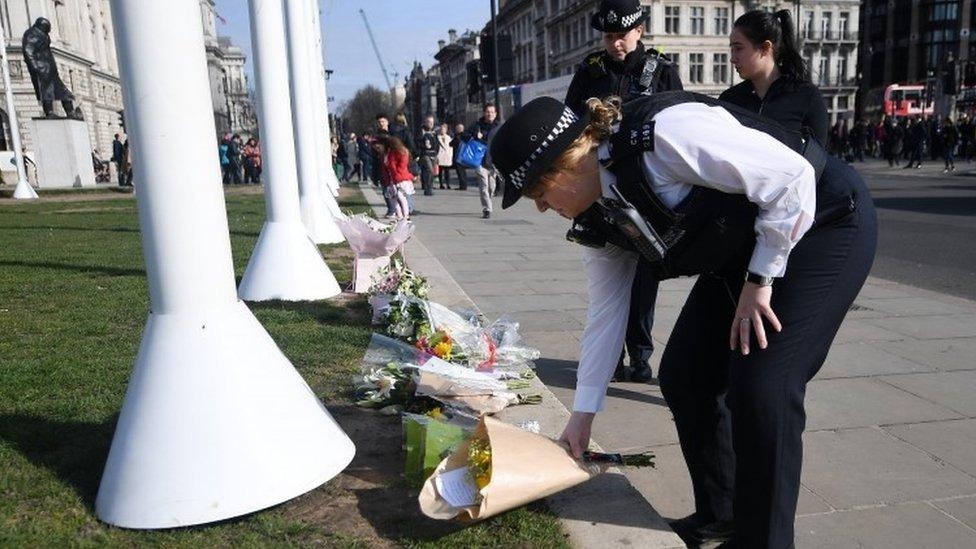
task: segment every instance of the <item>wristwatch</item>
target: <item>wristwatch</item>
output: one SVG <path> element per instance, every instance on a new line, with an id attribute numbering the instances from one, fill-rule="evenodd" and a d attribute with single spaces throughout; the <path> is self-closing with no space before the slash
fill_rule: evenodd
<path id="1" fill-rule="evenodd" d="M 774 283 L 774 278 L 772 277 L 757 274 L 750 271 L 747 271 L 745 278 L 746 281 L 756 284 L 760 286 L 770 286 Z"/>

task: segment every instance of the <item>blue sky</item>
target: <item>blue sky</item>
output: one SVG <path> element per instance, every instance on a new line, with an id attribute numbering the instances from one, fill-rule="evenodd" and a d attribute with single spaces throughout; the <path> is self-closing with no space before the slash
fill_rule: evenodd
<path id="1" fill-rule="evenodd" d="M 400 81 L 409 70 L 415 60 L 420 61 L 426 69 L 433 63 L 438 39 L 447 39 L 447 29 L 454 28 L 461 32 L 467 29 L 481 29 L 490 17 L 490 0 L 320 0 L 321 15 L 325 45 L 326 67 L 334 71 L 329 84 L 329 95 L 336 100 L 332 107 L 351 98 L 359 88 L 371 84 L 385 90 L 384 80 L 358 11 L 363 9 L 368 17 L 388 70 L 400 73 Z M 236 44 L 243 48 L 249 59 L 251 54 L 247 0 L 216 0 L 218 12 L 227 23 L 218 21 L 218 34 L 232 37 Z M 252 69 L 248 61 L 248 73 Z"/>

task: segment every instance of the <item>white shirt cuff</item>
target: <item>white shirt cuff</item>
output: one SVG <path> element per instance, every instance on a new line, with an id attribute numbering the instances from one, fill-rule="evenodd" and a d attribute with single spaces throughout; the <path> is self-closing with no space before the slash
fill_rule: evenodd
<path id="1" fill-rule="evenodd" d="M 748 268 L 749 271 L 759 275 L 771 277 L 781 277 L 785 274 L 788 252 L 774 247 L 770 247 L 757 242 Z"/>
<path id="2" fill-rule="evenodd" d="M 580 385 L 578 384 L 576 388 L 573 407 L 573 411 L 595 413 L 603 410 L 607 387 L 602 387 Z"/>

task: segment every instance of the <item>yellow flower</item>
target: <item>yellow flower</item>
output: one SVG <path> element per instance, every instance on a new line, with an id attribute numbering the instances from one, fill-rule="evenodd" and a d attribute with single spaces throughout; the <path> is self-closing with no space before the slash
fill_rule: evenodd
<path id="1" fill-rule="evenodd" d="M 490 483 L 491 475 L 491 448 L 489 442 L 483 439 L 474 439 L 469 445 L 469 471 L 479 490 L 483 489 Z"/>
<path id="2" fill-rule="evenodd" d="M 438 357 L 443 359 L 450 356 L 452 351 L 452 347 L 451 343 L 447 342 L 441 342 L 434 346 L 433 350 L 433 354 Z"/>

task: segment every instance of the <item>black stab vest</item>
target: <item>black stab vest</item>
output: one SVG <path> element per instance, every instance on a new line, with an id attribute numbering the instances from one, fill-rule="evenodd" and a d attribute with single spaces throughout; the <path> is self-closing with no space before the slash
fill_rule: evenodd
<path id="1" fill-rule="evenodd" d="M 724 108 L 744 126 L 766 133 L 802 155 L 811 163 L 817 175 L 817 214 L 814 226 L 826 223 L 853 210 L 855 202 L 847 184 L 839 181 L 835 186 L 821 177 L 827 160 L 823 147 L 811 136 L 798 134 L 784 128 L 774 121 L 710 97 L 691 92 L 662 92 L 633 100 L 624 105 L 619 129 L 609 138 L 610 158 L 603 163 L 616 176 L 618 189 L 661 238 L 667 250 L 662 260 L 649 262 L 654 277 L 660 280 L 709 272 L 724 274 L 744 271 L 755 244 L 755 224 L 758 208 L 744 196 L 695 185 L 684 200 L 673 209 L 666 206 L 655 193 L 642 167 L 642 155 L 654 147 L 654 117 L 667 107 L 693 102 Z M 602 200 L 575 221 L 598 233 L 608 242 L 633 251 L 637 249 L 606 213 L 607 200 Z"/>

